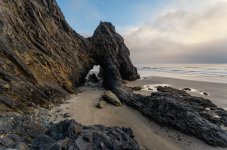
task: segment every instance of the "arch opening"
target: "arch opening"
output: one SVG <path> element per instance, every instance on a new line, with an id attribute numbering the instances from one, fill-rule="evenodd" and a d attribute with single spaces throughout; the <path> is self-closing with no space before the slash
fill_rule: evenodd
<path id="1" fill-rule="evenodd" d="M 101 69 L 102 70 L 100 65 L 94 65 L 92 69 L 90 70 L 86 76 L 85 80 L 85 82 L 86 80 L 85 85 L 92 86 L 102 86 L 103 80 L 101 71 L 102 73 Z"/>

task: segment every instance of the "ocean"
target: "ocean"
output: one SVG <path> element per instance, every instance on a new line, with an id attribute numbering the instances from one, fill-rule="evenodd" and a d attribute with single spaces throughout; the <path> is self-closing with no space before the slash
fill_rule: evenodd
<path id="1" fill-rule="evenodd" d="M 141 64 L 137 65 L 134 65 L 137 67 L 138 71 L 142 78 L 150 76 L 156 76 L 167 77 L 185 79 L 191 80 L 206 81 L 210 82 L 227 83 L 227 64 Z"/>
<path id="2" fill-rule="evenodd" d="M 138 64 L 136 65 L 135 65 L 142 79 L 143 78 L 153 76 L 167 77 L 174 78 L 191 80 L 202 81 L 212 82 L 221 83 L 227 83 L 227 64 Z M 99 66 L 95 66 L 92 71 L 99 71 Z"/>

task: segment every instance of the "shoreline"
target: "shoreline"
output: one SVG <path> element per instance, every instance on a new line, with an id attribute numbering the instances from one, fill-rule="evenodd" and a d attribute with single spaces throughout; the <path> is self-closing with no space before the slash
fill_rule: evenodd
<path id="1" fill-rule="evenodd" d="M 102 109 L 97 109 L 95 106 L 100 98 L 104 90 L 97 87 L 85 86 L 79 88 L 82 92 L 77 95 L 72 95 L 71 99 L 67 101 L 63 104 L 51 111 L 51 115 L 56 115 L 55 122 L 66 119 L 63 114 L 69 114 L 69 119 L 74 119 L 80 123 L 86 125 L 92 125 L 101 124 L 107 126 L 111 126 L 128 127 L 132 128 L 136 139 L 139 143 L 143 149 L 157 149 L 161 150 L 168 149 L 172 150 L 179 149 L 191 149 L 195 150 L 204 149 L 210 150 L 217 149 L 224 149 L 219 147 L 213 147 L 194 137 L 186 135 L 178 131 L 166 127 L 162 127 L 144 116 L 139 112 L 127 106 L 116 107 L 108 104 Z M 197 96 L 201 96 L 210 99 L 214 103 L 220 107 L 227 107 L 227 102 L 221 100 L 221 96 L 225 97 L 225 93 L 219 90 L 222 88 L 227 89 L 227 84 L 211 83 L 202 81 L 202 82 L 187 80 L 180 79 L 152 76 L 145 79 L 133 81 L 128 81 L 127 86 L 142 86 L 148 84 L 168 84 L 172 87 L 177 88 L 191 88 L 200 89 L 204 91 L 209 93 L 209 96 L 203 96 L 196 93 L 190 92 L 190 94 Z M 149 95 L 152 91 L 146 91 L 142 90 L 137 92 L 144 95 Z M 210 91 L 215 88 L 217 90 Z M 217 85 L 220 88 L 216 88 Z M 218 93 L 215 96 L 214 93 Z"/>
<path id="2" fill-rule="evenodd" d="M 195 89 L 197 92 L 192 92 L 188 91 L 188 93 L 194 96 L 197 96 L 209 99 L 215 104 L 219 107 L 227 109 L 227 97 L 226 93 L 227 89 L 227 83 L 212 82 L 202 81 L 193 80 L 187 79 L 173 78 L 167 77 L 153 76 L 149 76 L 144 79 L 140 80 L 132 81 L 133 82 L 129 81 L 128 84 L 130 86 L 140 86 L 150 84 L 169 84 L 171 87 L 179 89 L 188 88 Z M 208 94 L 208 96 L 203 95 L 198 92 L 203 92 L 209 93 Z"/>

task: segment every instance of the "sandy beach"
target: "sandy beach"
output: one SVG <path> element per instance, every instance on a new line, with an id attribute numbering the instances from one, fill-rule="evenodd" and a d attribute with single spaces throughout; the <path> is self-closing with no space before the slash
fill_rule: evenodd
<path id="1" fill-rule="evenodd" d="M 213 147 L 208 145 L 202 141 L 194 137 L 183 134 L 173 129 L 161 126 L 143 116 L 141 113 L 125 105 L 118 107 L 108 104 L 102 109 L 99 109 L 95 107 L 97 103 L 104 91 L 105 90 L 97 87 L 85 86 L 80 88 L 80 92 L 76 95 L 71 95 L 71 99 L 67 101 L 63 104 L 57 107 L 50 112 L 54 117 L 54 123 L 64 119 L 64 114 L 68 113 L 70 117 L 67 119 L 75 119 L 80 123 L 86 125 L 91 125 L 102 124 L 108 126 L 113 126 L 128 127 L 132 128 L 136 139 L 139 143 L 141 145 L 141 149 L 156 150 L 179 150 L 183 149 L 194 150 L 200 150 L 204 149 L 208 150 L 219 149 L 224 149 L 219 147 Z M 147 77 L 144 79 L 135 81 L 127 83 L 127 86 L 135 86 L 154 85 L 167 84 L 172 87 L 180 89 L 185 88 L 189 88 L 194 89 L 188 93 L 197 96 L 201 96 L 205 98 L 209 99 L 215 104 L 223 108 L 227 109 L 227 96 L 225 93 L 227 90 L 227 84 L 222 83 L 206 82 L 187 80 L 171 78 L 159 77 Z M 137 92 L 144 95 L 149 95 L 152 91 L 141 90 Z M 200 93 L 206 92 L 209 95 L 207 96 Z"/>

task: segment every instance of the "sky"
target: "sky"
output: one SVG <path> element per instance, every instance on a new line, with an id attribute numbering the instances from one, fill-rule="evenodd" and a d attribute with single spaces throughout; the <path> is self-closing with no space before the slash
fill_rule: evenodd
<path id="1" fill-rule="evenodd" d="M 100 21 L 110 21 L 116 28 L 117 32 L 124 36 L 125 42 L 131 53 L 131 58 L 134 63 L 139 64 L 162 63 L 227 63 L 227 0 L 56 0 L 64 14 L 67 21 L 75 31 L 86 37 L 91 36 L 98 25 Z"/>

